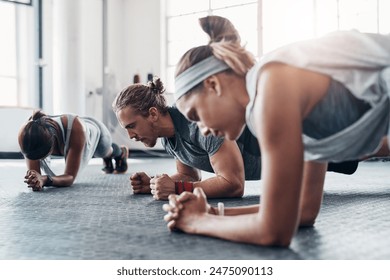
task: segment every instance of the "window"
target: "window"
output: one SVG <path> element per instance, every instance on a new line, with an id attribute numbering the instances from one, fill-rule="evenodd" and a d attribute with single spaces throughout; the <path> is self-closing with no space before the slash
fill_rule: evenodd
<path id="1" fill-rule="evenodd" d="M 32 5 L 32 0 L 1 0 L 4 1 L 10 2 L 14 3 L 28 5 Z"/>
<path id="2" fill-rule="evenodd" d="M 198 18 L 211 14 L 223 16 L 229 18 L 236 27 L 240 34 L 243 42 L 252 53 L 259 56 L 276 48 L 292 42 L 320 36 L 332 31 L 356 29 L 362 32 L 381 33 L 390 33 L 390 17 L 386 14 L 390 9 L 390 1 L 386 0 L 261 0 L 200 0 L 196 1 L 166 0 L 167 24 L 166 77 L 167 92 L 172 92 L 174 88 L 174 73 L 176 64 L 185 51 L 195 46 L 207 44 L 207 36 L 201 29 L 198 23 Z"/>
<path id="3" fill-rule="evenodd" d="M 35 55 L 34 48 L 34 11 L 32 6 L 28 5 L 28 1 L 24 1 L 26 5 L 19 5 L 14 3 L 14 1 L 0 1 L 0 34 L 1 38 L 0 51 L 0 106 L 34 106 L 37 101 L 34 89 L 34 59 Z"/>
<path id="4" fill-rule="evenodd" d="M 17 105 L 17 85 L 16 62 L 16 37 L 15 14 L 15 6 L 11 4 L 5 3 L 0 2 L 0 17 L 1 21 L 0 28 L 0 35 L 2 39 L 2 43 L 0 45 L 0 99 L 1 105 Z"/>
<path id="5" fill-rule="evenodd" d="M 167 5 L 166 9 L 167 13 L 167 49 L 166 53 L 167 59 L 166 75 L 167 79 L 165 83 L 168 92 L 174 91 L 174 73 L 176 64 L 184 53 L 191 48 L 200 45 L 207 44 L 208 40 L 207 34 L 203 32 L 198 22 L 199 18 L 209 15 L 217 15 L 229 18 L 235 26 L 241 36 L 242 41 L 250 51 L 257 55 L 257 0 L 200 0 L 194 1 L 172 0 L 166 0 Z"/>
<path id="6" fill-rule="evenodd" d="M 362 32 L 379 33 L 390 33 L 390 18 L 384 13 L 390 9 L 390 1 L 386 0 L 297 0 L 293 1 L 289 0 L 262 0 L 263 22 L 263 49 L 265 53 L 283 45 L 294 41 L 306 39 L 323 35 L 329 32 L 337 30 L 347 30 L 356 29 Z"/>

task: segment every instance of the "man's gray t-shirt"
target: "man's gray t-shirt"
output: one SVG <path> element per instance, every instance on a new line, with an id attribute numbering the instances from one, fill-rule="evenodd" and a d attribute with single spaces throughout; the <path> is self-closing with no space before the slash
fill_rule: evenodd
<path id="1" fill-rule="evenodd" d="M 214 155 L 219 149 L 225 139 L 211 135 L 205 136 L 201 133 L 196 123 L 188 121 L 175 107 L 170 107 L 168 111 L 172 119 L 175 129 L 175 136 L 171 138 L 162 138 L 161 141 L 163 146 L 168 153 L 184 164 L 205 171 L 214 173 L 213 169 L 210 162 L 210 157 Z M 260 179 L 260 174 L 261 170 L 259 153 L 255 152 L 251 153 L 252 149 L 254 152 L 259 150 L 256 138 L 255 139 L 248 129 L 246 129 L 237 142 L 240 150 L 243 156 L 245 171 L 245 180 L 256 180 Z M 243 139 L 246 141 L 239 141 Z"/>

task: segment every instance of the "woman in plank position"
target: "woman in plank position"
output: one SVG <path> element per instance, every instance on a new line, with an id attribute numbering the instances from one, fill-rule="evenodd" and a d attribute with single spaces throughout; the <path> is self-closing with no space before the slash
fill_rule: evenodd
<path id="1" fill-rule="evenodd" d="M 92 157 L 98 157 L 103 158 L 104 166 L 102 170 L 105 173 L 126 173 L 128 166 L 127 167 L 128 149 L 125 147 L 119 147 L 114 143 L 108 130 L 101 122 L 93 118 L 87 117 L 81 117 L 71 114 L 66 114 L 55 116 L 49 116 L 40 111 L 35 111 L 27 123 L 22 126 L 19 133 L 18 138 L 20 148 L 26 160 L 28 170 L 25 179 L 25 183 L 35 191 L 40 191 L 45 186 L 64 187 L 71 186 L 74 182 L 78 173 L 86 166 Z M 50 155 L 62 157 L 65 159 L 65 169 L 63 174 L 56 175 L 50 167 Z M 42 169 L 46 175 L 40 174 Z M 115 166 L 112 164 L 115 159 Z"/>
<path id="2" fill-rule="evenodd" d="M 258 139 L 262 157 L 262 186 L 261 205 L 229 209 L 220 205 L 219 209 L 210 206 L 203 191 L 197 188 L 192 192 L 169 196 L 169 203 L 162 206 L 167 213 L 164 218 L 170 229 L 179 229 L 187 233 L 207 235 L 234 241 L 265 245 L 289 246 L 298 226 L 312 226 L 319 212 L 322 200 L 325 174 L 329 160 L 337 162 L 361 159 L 374 156 L 389 156 L 390 35 L 366 34 L 355 31 L 334 32 L 320 38 L 292 44 L 276 50 L 266 55 L 258 62 L 240 43 L 239 38 L 229 35 L 237 33 L 227 19 L 215 16 L 200 19 L 203 30 L 209 34 L 211 39 L 208 45 L 193 48 L 183 55 L 176 69 L 175 96 L 177 107 L 189 120 L 196 122 L 204 134 L 214 134 L 232 140 L 238 139 L 246 124 Z"/>

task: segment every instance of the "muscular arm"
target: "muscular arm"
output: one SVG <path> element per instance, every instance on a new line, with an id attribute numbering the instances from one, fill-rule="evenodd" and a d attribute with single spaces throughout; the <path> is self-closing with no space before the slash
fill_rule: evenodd
<path id="1" fill-rule="evenodd" d="M 200 170 L 197 169 L 189 166 L 185 164 L 178 160 L 176 160 L 176 163 L 177 173 L 174 174 L 170 176 L 174 181 L 180 181 L 178 180 L 189 181 L 197 181 L 201 180 L 201 174 Z"/>
<path id="2" fill-rule="evenodd" d="M 238 147 L 235 141 L 224 140 L 223 144 L 213 156 L 211 156 L 210 161 L 214 171 L 215 176 L 199 182 L 194 183 L 194 187 L 201 187 L 209 198 L 226 197 L 242 197 L 244 190 L 244 181 L 245 177 L 242 156 Z"/>
<path id="3" fill-rule="evenodd" d="M 205 193 L 209 198 L 226 197 L 240 197 L 243 195 L 244 187 L 244 168 L 241 153 L 235 141 L 231 141 L 225 140 L 219 149 L 210 159 L 211 164 L 215 172 L 216 176 L 201 181 L 201 176 L 199 170 L 188 166 L 177 160 L 177 173 L 170 177 L 174 180 L 190 180 L 194 181 L 194 187 L 199 187 L 203 189 Z"/>
<path id="4" fill-rule="evenodd" d="M 212 198 L 217 197 L 242 197 L 244 192 L 245 176 L 244 166 L 241 153 L 235 141 L 224 140 L 223 144 L 215 154 L 211 156 L 210 161 L 216 176 L 195 184 L 196 187 L 202 187 L 208 197 Z"/>

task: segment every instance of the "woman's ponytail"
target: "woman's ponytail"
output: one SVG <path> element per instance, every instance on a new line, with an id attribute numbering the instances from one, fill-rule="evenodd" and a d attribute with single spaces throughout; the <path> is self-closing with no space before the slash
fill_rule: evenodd
<path id="1" fill-rule="evenodd" d="M 203 31 L 209 35 L 210 39 L 209 44 L 222 41 L 240 44 L 240 37 L 237 31 L 232 23 L 228 19 L 218 16 L 208 16 L 199 19 L 199 22 Z"/>

